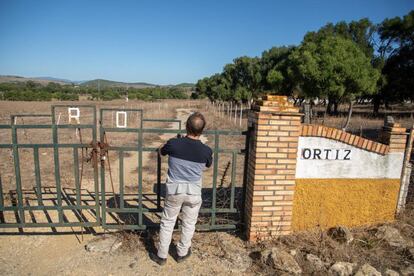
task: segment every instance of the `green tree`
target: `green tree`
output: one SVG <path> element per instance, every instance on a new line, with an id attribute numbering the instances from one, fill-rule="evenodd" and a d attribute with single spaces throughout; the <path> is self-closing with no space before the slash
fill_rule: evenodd
<path id="1" fill-rule="evenodd" d="M 196 87 L 197 92 L 207 96 L 211 101 L 218 100 L 228 100 L 232 99 L 232 93 L 230 89 L 231 84 L 227 78 L 222 74 L 215 74 L 209 78 L 205 78 L 197 82 Z"/>
<path id="2" fill-rule="evenodd" d="M 260 62 L 259 58 L 252 58 L 244 56 L 245 57 L 236 58 L 234 61 L 234 67 L 233 84 L 233 88 L 240 86 L 250 90 L 255 96 L 259 91 L 260 85 L 262 80 L 262 76 L 260 70 Z"/>
<path id="3" fill-rule="evenodd" d="M 414 100 L 414 94 L 413 90 L 414 84 L 414 9 L 402 18 L 396 17 L 390 19 L 386 19 L 380 24 L 378 32 L 382 43 L 380 50 L 384 58 L 382 72 L 384 76 L 384 80 L 376 104 L 374 108 L 374 112 L 378 112 L 379 104 L 383 103 L 387 106 L 389 102 L 400 102 L 404 100 Z"/>
<path id="4" fill-rule="evenodd" d="M 52 82 L 49 82 L 44 88 L 44 90 L 50 93 L 52 93 L 57 92 L 62 90 L 62 88 L 60 84 Z"/>
<path id="5" fill-rule="evenodd" d="M 276 69 L 271 69 L 268 73 L 266 77 L 266 80 L 269 85 L 272 89 L 276 89 L 277 93 L 281 89 L 284 78 L 282 72 Z"/>
<path id="6" fill-rule="evenodd" d="M 377 26 L 372 23 L 369 19 L 365 18 L 356 21 L 352 21 L 349 23 L 344 22 L 346 21 L 341 21 L 335 24 L 329 23 L 324 26 L 315 32 L 309 32 L 305 35 L 304 40 L 306 42 L 316 42 L 325 38 L 332 35 L 339 36 L 354 41 L 358 46 L 362 50 L 366 56 L 371 57 L 374 55 L 374 38 Z"/>
<path id="7" fill-rule="evenodd" d="M 349 111 L 351 114 L 353 100 L 364 93 L 367 94 L 372 94 L 376 92 L 376 83 L 379 77 L 379 72 L 371 65 L 371 61 L 359 47 L 352 41 L 339 36 L 331 35 L 323 39 L 314 41 L 305 41 L 296 49 L 292 53 L 289 57 L 293 68 L 292 73 L 296 75 L 295 77 L 300 80 L 304 93 L 309 97 L 316 97 L 334 100 L 337 102 L 346 102 L 350 103 L 350 107 Z"/>
<path id="8" fill-rule="evenodd" d="M 205 78 L 198 80 L 196 84 L 196 92 L 200 94 L 207 95 L 207 91 L 209 78 L 207 77 L 205 77 Z"/>
<path id="9" fill-rule="evenodd" d="M 261 72 L 263 77 L 262 86 L 263 91 L 271 91 L 275 93 L 287 95 L 291 95 L 292 92 L 296 84 L 294 80 L 289 76 L 288 71 L 289 70 L 288 57 L 294 48 L 295 47 L 272 47 L 272 48 L 262 53 L 261 62 Z"/>

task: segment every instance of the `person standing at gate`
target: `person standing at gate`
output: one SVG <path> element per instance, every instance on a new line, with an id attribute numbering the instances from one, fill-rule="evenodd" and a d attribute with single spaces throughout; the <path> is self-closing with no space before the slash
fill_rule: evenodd
<path id="1" fill-rule="evenodd" d="M 201 193 L 202 187 L 202 174 L 204 169 L 210 167 L 212 163 L 212 152 L 211 148 L 201 142 L 200 137 L 205 127 L 206 123 L 204 116 L 200 112 L 195 112 L 187 118 L 186 126 L 187 136 L 180 138 L 175 138 L 171 139 L 159 149 L 160 155 L 169 155 L 168 164 L 169 165 L 166 184 L 166 194 L 160 227 L 160 239 L 157 253 L 150 251 L 150 258 L 160 265 L 164 265 L 166 262 L 174 228 L 177 218 L 182 209 L 182 227 L 180 240 L 177 245 L 177 262 L 181 262 L 188 258 L 191 254 L 191 241 L 194 233 L 200 207 L 202 203 Z"/>

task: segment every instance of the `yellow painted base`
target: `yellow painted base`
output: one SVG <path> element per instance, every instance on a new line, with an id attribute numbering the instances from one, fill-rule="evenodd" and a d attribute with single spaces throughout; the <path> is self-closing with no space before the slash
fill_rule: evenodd
<path id="1" fill-rule="evenodd" d="M 319 227 L 323 229 L 338 225 L 353 226 L 364 225 L 394 220 L 400 184 L 400 179 L 296 179 L 296 183 L 293 208 L 293 218 L 292 227 L 294 231 L 306 230 Z"/>

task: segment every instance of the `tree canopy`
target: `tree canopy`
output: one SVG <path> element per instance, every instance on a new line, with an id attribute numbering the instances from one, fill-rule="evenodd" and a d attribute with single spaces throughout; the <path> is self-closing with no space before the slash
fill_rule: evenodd
<path id="1" fill-rule="evenodd" d="M 412 11 L 402 18 L 398 17 L 384 20 L 379 28 L 379 34 L 382 40 L 386 42 L 383 49 L 388 56 L 384 64 L 383 73 L 386 77 L 386 83 L 381 91 L 384 99 L 389 101 L 404 100 L 414 100 L 414 93 L 413 89 L 414 85 L 414 11 Z"/>
<path id="2" fill-rule="evenodd" d="M 296 75 L 295 78 L 300 80 L 300 84 L 304 91 L 306 96 L 334 99 L 340 101 L 344 100 L 348 101 L 364 94 L 371 94 L 375 92 L 376 84 L 379 77 L 379 72 L 371 66 L 370 58 L 366 56 L 362 50 L 351 40 L 331 34 L 319 40 L 313 41 L 304 41 L 301 46 L 295 49 L 289 57 L 291 68 L 291 74 Z"/>

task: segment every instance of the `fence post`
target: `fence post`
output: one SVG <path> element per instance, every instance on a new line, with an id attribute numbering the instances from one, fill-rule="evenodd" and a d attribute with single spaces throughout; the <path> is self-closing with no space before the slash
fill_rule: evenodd
<path id="1" fill-rule="evenodd" d="M 226 104 L 226 111 L 227 109 L 226 117 L 229 113 L 229 105 L 227 101 Z"/>
<path id="2" fill-rule="evenodd" d="M 260 239 L 268 238 L 272 236 L 289 234 L 291 230 L 293 200 L 295 185 L 296 160 L 297 156 L 298 141 L 301 125 L 301 115 L 298 109 L 288 102 L 287 97 L 283 96 L 265 96 L 254 104 L 248 118 L 248 125 L 252 130 L 250 139 L 245 199 L 245 211 L 246 233 L 247 238 L 253 241 Z"/>
<path id="3" fill-rule="evenodd" d="M 235 104 L 235 108 L 234 121 L 235 125 L 237 122 L 237 104 Z"/>
<path id="4" fill-rule="evenodd" d="M 222 114 L 222 107 L 223 105 L 221 101 L 220 100 L 218 111 L 219 109 L 219 116 L 220 118 L 223 117 Z"/>
<path id="5" fill-rule="evenodd" d="M 217 106 L 218 107 L 217 111 L 218 109 L 218 117 L 221 117 L 221 102 L 219 102 Z"/>
<path id="6" fill-rule="evenodd" d="M 304 115 L 305 113 L 304 122 L 306 124 L 310 124 L 311 122 L 310 106 L 310 103 L 304 103 Z"/>
<path id="7" fill-rule="evenodd" d="M 239 126 L 241 127 L 242 126 L 242 122 L 243 110 L 243 104 L 241 104 L 240 109 L 240 117 Z"/>

